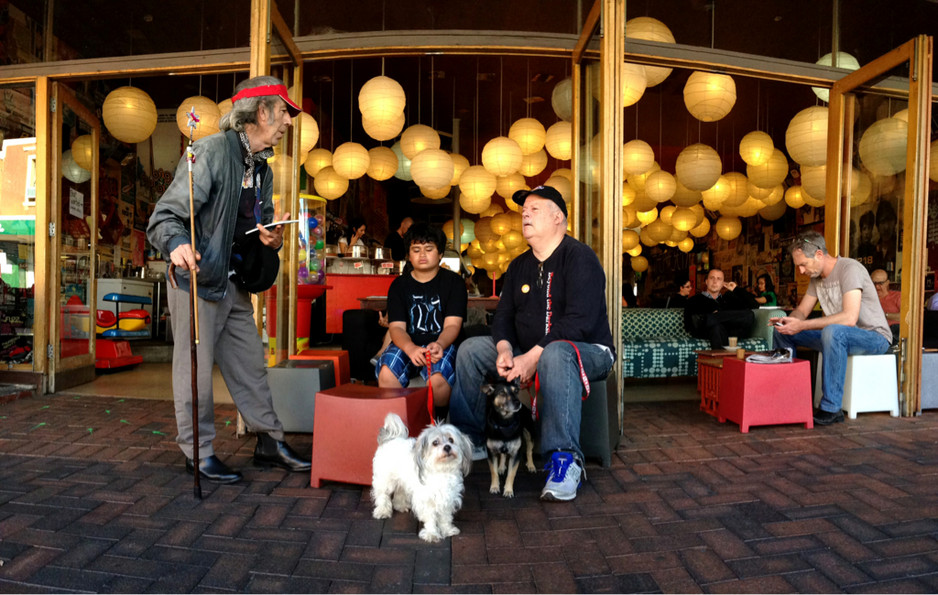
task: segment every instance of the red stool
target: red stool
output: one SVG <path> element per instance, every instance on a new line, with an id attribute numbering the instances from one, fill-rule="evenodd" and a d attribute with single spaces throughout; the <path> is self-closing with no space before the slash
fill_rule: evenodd
<path id="1" fill-rule="evenodd" d="M 333 361 L 335 373 L 335 383 L 336 387 L 350 382 L 351 378 L 350 373 L 350 365 L 348 352 L 343 350 L 323 350 L 305 349 L 294 355 L 290 355 L 288 359 L 295 360 L 329 360 Z"/>
<path id="2" fill-rule="evenodd" d="M 372 478 L 372 462 L 377 445 L 377 435 L 388 413 L 396 413 L 405 422 L 412 437 L 416 436 L 431 422 L 427 401 L 427 388 L 381 388 L 359 384 L 344 384 L 316 394 L 314 409 L 311 478 L 311 487 L 320 487 L 322 480 L 327 480 L 364 485 L 370 485 Z"/>
<path id="3" fill-rule="evenodd" d="M 811 393 L 810 364 L 807 360 L 795 360 L 791 363 L 775 364 L 761 364 L 733 358 L 724 358 L 718 407 L 718 418 L 721 423 L 728 419 L 739 424 L 741 432 L 747 433 L 751 425 L 764 425 L 804 423 L 806 428 L 813 428 L 813 417 Z"/>

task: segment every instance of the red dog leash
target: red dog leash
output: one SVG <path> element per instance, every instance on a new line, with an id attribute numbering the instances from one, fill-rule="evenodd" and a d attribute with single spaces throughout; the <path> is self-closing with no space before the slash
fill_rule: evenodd
<path id="1" fill-rule="evenodd" d="M 432 425 L 436 425 L 436 420 L 434 416 L 434 405 L 432 384 L 431 380 L 432 374 L 432 369 L 431 354 L 430 350 L 425 350 L 425 357 L 428 375 L 427 381 L 428 395 L 428 409 Z"/>
<path id="2" fill-rule="evenodd" d="M 581 355 L 576 345 L 571 341 L 567 340 L 563 340 L 571 345 L 575 351 L 581 379 L 584 389 L 582 400 L 586 400 L 590 393 L 590 384 L 582 362 Z M 537 400 L 537 396 L 540 390 L 540 385 L 539 376 L 536 372 L 534 379 L 534 392 L 532 396 L 532 413 L 534 418 L 538 420 Z"/>

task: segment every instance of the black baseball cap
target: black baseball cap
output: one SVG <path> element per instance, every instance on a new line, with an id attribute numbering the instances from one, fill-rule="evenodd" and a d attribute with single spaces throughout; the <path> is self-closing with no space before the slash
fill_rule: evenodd
<path id="1" fill-rule="evenodd" d="M 552 201 L 558 206 L 565 217 L 569 216 L 568 215 L 565 201 L 559 191 L 552 187 L 541 185 L 529 190 L 520 190 L 515 192 L 512 196 L 512 200 L 521 207 L 529 195 L 534 195 Z"/>

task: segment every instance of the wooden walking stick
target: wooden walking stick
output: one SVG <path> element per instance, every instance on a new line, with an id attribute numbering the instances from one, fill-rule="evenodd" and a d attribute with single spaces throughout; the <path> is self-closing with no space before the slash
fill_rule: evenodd
<path id="1" fill-rule="evenodd" d="M 197 347 L 199 343 L 199 337 L 197 283 L 197 274 L 194 267 L 190 271 L 190 328 L 191 386 L 193 441 L 193 454 L 194 496 L 198 499 L 202 499 L 200 480 L 199 433 L 198 393 L 198 378 Z M 193 106 L 188 114 L 189 141 L 187 152 L 189 199 L 190 239 L 191 249 L 194 261 L 196 253 L 194 203 L 193 166 L 195 159 L 192 147 L 194 129 L 199 121 Z"/>

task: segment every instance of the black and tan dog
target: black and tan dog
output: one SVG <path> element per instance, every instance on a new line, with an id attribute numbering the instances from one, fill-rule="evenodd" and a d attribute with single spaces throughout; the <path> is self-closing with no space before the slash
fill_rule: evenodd
<path id="1" fill-rule="evenodd" d="M 484 384 L 481 391 L 487 396 L 487 407 L 485 431 L 489 466 L 491 474 L 490 493 L 497 494 L 501 492 L 507 499 L 514 496 L 513 484 L 520 462 L 520 454 L 523 438 L 525 442 L 526 464 L 527 470 L 532 473 L 536 471 L 532 458 L 533 448 L 532 434 L 534 426 L 531 410 L 518 400 L 519 386 L 517 380 L 509 383 L 503 380 Z M 500 475 L 505 474 L 507 469 L 503 492 L 500 487 Z"/>

